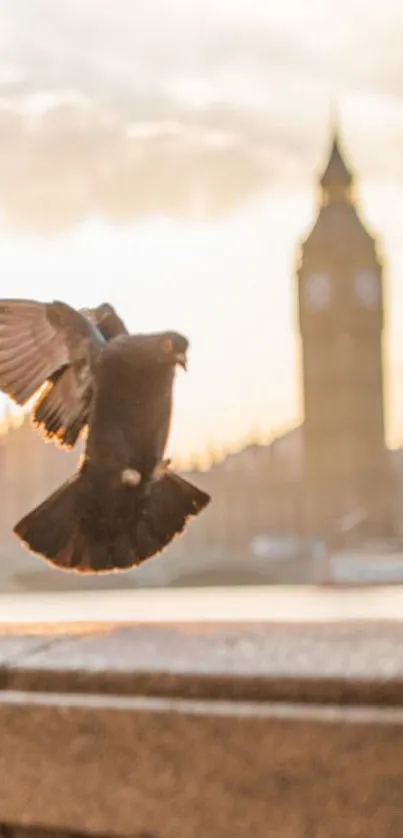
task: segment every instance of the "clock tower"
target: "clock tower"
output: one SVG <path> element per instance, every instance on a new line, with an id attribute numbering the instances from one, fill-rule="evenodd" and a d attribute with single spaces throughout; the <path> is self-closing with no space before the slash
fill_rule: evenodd
<path id="1" fill-rule="evenodd" d="M 338 528 L 338 522 L 359 512 L 364 530 L 370 535 L 385 536 L 393 533 L 393 514 L 391 510 L 391 485 L 384 429 L 382 338 L 384 313 L 383 306 L 382 266 L 374 239 L 366 229 L 358 213 L 354 198 L 354 178 L 342 152 L 338 132 L 334 129 L 329 158 L 319 182 L 319 209 L 312 230 L 302 244 L 297 275 L 298 312 L 301 341 L 304 402 L 304 478 L 303 519 L 308 533 L 329 534 Z"/>

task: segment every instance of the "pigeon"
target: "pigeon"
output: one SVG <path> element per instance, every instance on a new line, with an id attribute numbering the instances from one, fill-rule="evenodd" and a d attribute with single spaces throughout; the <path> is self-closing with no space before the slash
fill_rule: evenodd
<path id="1" fill-rule="evenodd" d="M 32 300 L 10 300 L 0 300 L 0 389 L 21 406 L 34 399 L 31 416 L 44 435 L 65 447 L 72 447 L 82 431 L 86 429 L 85 448 L 77 472 L 49 497 L 15 525 L 14 532 L 26 548 L 61 569 L 85 573 L 103 573 L 133 568 L 159 553 L 184 530 L 190 518 L 198 515 L 212 500 L 209 495 L 174 472 L 165 454 L 171 422 L 173 386 L 176 366 L 186 368 L 189 343 L 186 337 L 174 331 L 131 335 L 111 306 L 104 304 L 95 309 L 79 311 L 60 301 L 45 303 Z"/>

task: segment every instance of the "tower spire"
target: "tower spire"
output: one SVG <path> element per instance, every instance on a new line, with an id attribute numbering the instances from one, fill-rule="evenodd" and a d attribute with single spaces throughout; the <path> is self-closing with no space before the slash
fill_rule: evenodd
<path id="1" fill-rule="evenodd" d="M 335 96 L 331 94 L 329 105 L 329 115 L 330 133 L 331 143 L 333 144 L 336 139 L 337 141 L 339 134 L 339 127 L 340 121 L 339 116 L 339 112 Z"/>
<path id="2" fill-rule="evenodd" d="M 353 175 L 346 162 L 341 146 L 339 123 L 337 112 L 334 102 L 331 103 L 331 143 L 328 161 L 320 179 L 320 184 L 322 188 L 324 201 L 326 203 L 335 200 L 349 200 L 350 196 L 350 190 L 353 179 Z"/>

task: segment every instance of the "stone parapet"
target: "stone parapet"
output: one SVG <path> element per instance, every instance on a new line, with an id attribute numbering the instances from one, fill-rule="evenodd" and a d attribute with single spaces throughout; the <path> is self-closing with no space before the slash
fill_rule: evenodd
<path id="1" fill-rule="evenodd" d="M 71 627 L 16 630 L 4 627 L 0 642 L 0 806 L 1 838 L 65 838 L 86 835 L 122 838 L 296 838 L 400 838 L 403 827 L 403 625 L 385 622 L 306 623 L 196 624 Z"/>

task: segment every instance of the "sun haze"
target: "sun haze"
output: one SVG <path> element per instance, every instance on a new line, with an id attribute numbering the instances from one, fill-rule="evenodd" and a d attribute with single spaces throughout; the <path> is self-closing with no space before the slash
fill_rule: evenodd
<path id="1" fill-rule="evenodd" d="M 298 343 L 295 336 L 294 270 L 298 243 L 313 220 L 316 204 L 316 181 L 327 156 L 334 103 L 351 165 L 357 177 L 360 209 L 366 222 L 382 244 L 387 267 L 388 334 L 386 340 L 388 442 L 400 444 L 403 410 L 399 384 L 403 370 L 403 345 L 399 326 L 403 313 L 403 249 L 400 226 L 403 215 L 403 156 L 400 139 L 403 128 L 401 37 L 403 33 L 403 12 L 397 2 L 365 4 L 361 1 L 312 0 L 304 4 L 291 0 L 276 5 L 244 0 L 188 4 L 181 0 L 172 3 L 168 21 L 161 0 L 144 3 L 119 0 L 102 8 L 91 0 L 73 0 L 67 5 L 12 0 L 0 12 L 0 255 L 3 276 L 2 295 L 48 299 L 61 298 L 77 306 L 94 305 L 109 299 L 133 331 L 172 329 L 184 332 L 191 341 L 189 375 L 178 374 L 172 442 L 175 455 L 186 461 L 240 445 L 253 432 L 266 438 L 301 418 Z M 351 27 L 352 17 L 360 17 L 360 27 Z"/>

